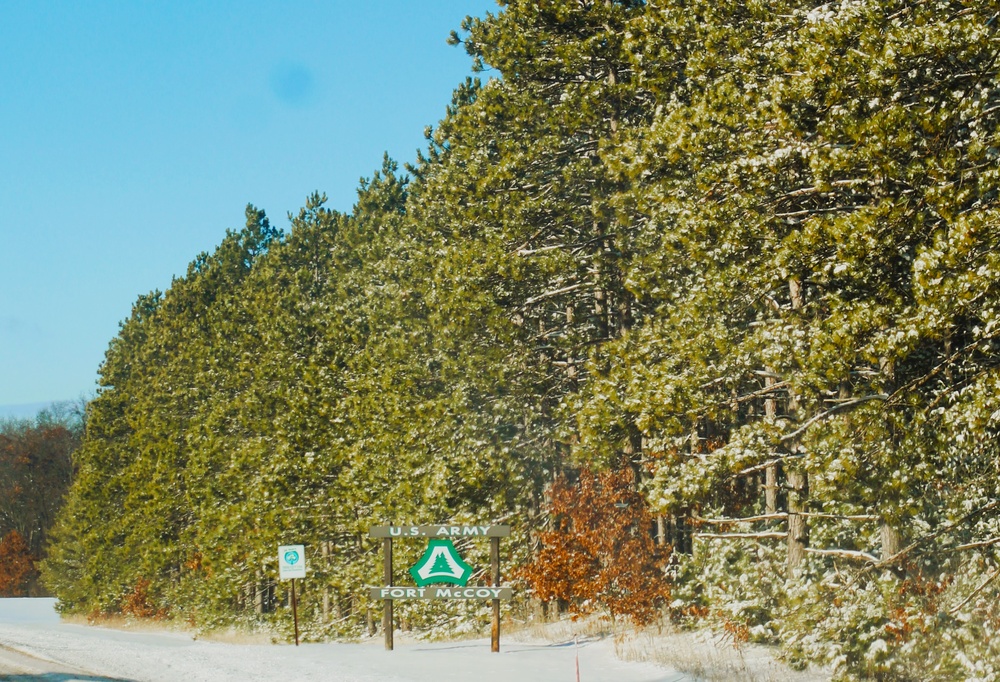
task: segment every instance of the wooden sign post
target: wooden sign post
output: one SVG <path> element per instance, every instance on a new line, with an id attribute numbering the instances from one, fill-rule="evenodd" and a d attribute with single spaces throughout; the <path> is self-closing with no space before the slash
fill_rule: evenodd
<path id="1" fill-rule="evenodd" d="M 500 599 L 495 597 L 492 601 L 493 614 L 491 632 L 491 652 L 499 652 L 500 648 Z M 499 549 L 499 537 L 494 536 L 490 538 L 491 546 L 490 557 L 491 555 L 491 582 L 494 587 L 499 586 L 500 578 Z"/>
<path id="2" fill-rule="evenodd" d="M 294 628 L 294 637 L 295 645 L 299 646 L 299 633 L 297 617 L 297 604 L 295 588 L 295 579 L 305 578 L 306 572 L 305 552 L 303 545 L 286 545 L 278 547 L 279 580 L 292 580 L 291 593 Z"/>
<path id="3" fill-rule="evenodd" d="M 385 599 L 383 607 L 383 627 L 385 643 L 386 650 L 393 650 L 393 604 L 391 599 Z M 384 555 L 383 572 L 383 580 L 386 585 L 392 585 L 393 579 L 392 537 L 386 537 L 383 541 L 383 551 Z"/>

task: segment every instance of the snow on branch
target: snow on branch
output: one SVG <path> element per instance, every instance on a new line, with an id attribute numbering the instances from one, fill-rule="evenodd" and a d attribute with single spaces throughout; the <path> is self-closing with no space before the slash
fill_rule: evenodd
<path id="1" fill-rule="evenodd" d="M 734 518 L 708 519 L 695 516 L 693 520 L 700 523 L 720 525 L 734 523 L 740 523 L 770 520 L 782 520 L 787 518 L 788 514 L 784 511 L 779 513 L 774 513 L 742 518 Z"/>
<path id="2" fill-rule="evenodd" d="M 874 564 L 878 563 L 879 559 L 873 555 L 866 552 L 852 550 L 834 549 L 821 549 L 806 547 L 805 552 L 818 555 L 836 557 L 864 561 Z"/>
<path id="3" fill-rule="evenodd" d="M 815 423 L 833 415 L 855 406 L 874 400 L 880 400 L 885 401 L 889 399 L 889 395 L 885 394 L 874 394 L 850 400 L 839 404 L 809 419 L 798 429 L 793 432 L 782 437 L 780 442 L 785 442 L 797 438 Z"/>
<path id="4" fill-rule="evenodd" d="M 982 591 L 986 586 L 1000 575 L 1000 569 L 997 569 L 980 584 L 968 597 L 955 607 L 949 610 L 948 614 L 953 616 L 957 613 Z"/>
<path id="5" fill-rule="evenodd" d="M 884 559 L 874 566 L 879 567 L 890 566 L 897 563 L 902 559 L 921 546 L 934 540 L 944 534 L 958 527 L 972 519 L 996 508 L 1000 505 L 1000 500 L 993 500 L 993 501 L 964 515 L 953 523 L 947 524 L 931 534 L 917 540 L 893 555 Z"/>
<path id="6" fill-rule="evenodd" d="M 955 552 L 990 546 L 995 544 L 1000 543 L 1000 537 L 995 537 L 990 539 L 976 542 L 969 543 L 957 546 L 948 551 Z"/>
<path id="7" fill-rule="evenodd" d="M 693 533 L 691 537 L 705 539 L 786 539 L 789 533 L 780 531 L 768 531 L 770 532 L 742 533 Z"/>
<path id="8" fill-rule="evenodd" d="M 805 456 L 801 454 L 789 454 L 769 460 L 761 464 L 752 466 L 735 473 L 734 476 L 741 476 L 767 469 L 767 468 L 791 459 L 800 459 Z"/>
<path id="9" fill-rule="evenodd" d="M 865 514 L 849 515 L 830 514 L 826 513 L 802 512 L 797 512 L 797 515 L 805 517 L 834 519 L 839 520 L 866 521 L 875 521 L 880 519 L 880 517 L 876 515 Z"/>
<path id="10" fill-rule="evenodd" d="M 588 285 L 588 283 L 580 283 L 554 290 L 549 291 L 530 298 L 526 299 L 523 304 L 525 306 L 531 305 L 540 301 L 560 295 L 578 290 Z"/>

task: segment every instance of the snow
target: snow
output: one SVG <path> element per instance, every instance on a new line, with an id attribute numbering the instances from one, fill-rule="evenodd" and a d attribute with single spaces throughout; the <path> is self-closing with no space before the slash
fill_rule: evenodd
<path id="1" fill-rule="evenodd" d="M 472 678 L 479 682 L 551 682 L 576 680 L 577 655 L 581 682 L 693 682 L 693 678 L 656 665 L 621 661 L 615 656 L 613 643 L 609 638 L 555 643 L 502 640 L 500 653 L 490 653 L 489 640 L 398 644 L 393 652 L 384 650 L 381 641 L 357 644 L 332 643 L 293 645 L 237 644 L 197 640 L 189 633 L 170 631 L 137 632 L 63 623 L 55 612 L 53 599 L 0 599 L 0 645 L 45 661 L 81 670 L 89 675 L 111 677 L 132 682 L 173 682 L 181 680 L 196 682 L 255 681 L 420 682 L 464 682 Z"/>

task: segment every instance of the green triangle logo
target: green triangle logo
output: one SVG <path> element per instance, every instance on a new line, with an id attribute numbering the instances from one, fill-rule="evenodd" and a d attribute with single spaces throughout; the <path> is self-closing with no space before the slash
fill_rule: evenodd
<path id="1" fill-rule="evenodd" d="M 408 570 L 418 587 L 424 587 L 430 584 L 439 583 L 448 583 L 465 587 L 474 570 L 461 558 L 450 539 L 429 539 L 428 547 L 422 557 Z"/>

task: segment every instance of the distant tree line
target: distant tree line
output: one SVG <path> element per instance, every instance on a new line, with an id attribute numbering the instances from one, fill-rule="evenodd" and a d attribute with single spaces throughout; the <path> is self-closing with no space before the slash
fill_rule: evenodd
<path id="1" fill-rule="evenodd" d="M 486 77 L 459 84 L 444 118 L 427 132 L 427 147 L 402 174 L 392 160 L 361 184 L 351 213 L 332 212 L 315 193 L 282 233 L 254 206 L 214 252 L 200 255 L 167 291 L 141 296 L 108 349 L 77 461 L 78 474 L 53 536 L 44 576 L 66 611 L 172 613 L 204 625 L 287 621 L 273 555 L 279 542 L 306 542 L 312 567 L 304 595 L 308 637 L 360 634 L 373 627 L 373 608 L 361 586 L 379 584 L 378 546 L 365 535 L 369 524 L 490 520 L 515 526 L 508 559 L 534 594 L 571 609 L 713 622 L 742 637 L 782 643 L 790 660 L 831 663 L 844 677 L 998 679 L 1000 562 L 1000 39 L 996 3 L 896 0 L 801 2 L 512 0 L 453 35 Z M 485 617 L 484 606 L 420 603 L 400 607 L 401 625 L 417 627 Z M 602 547 L 586 525 L 605 522 L 620 541 Z M 617 554 L 645 567 L 638 575 L 606 562 Z M 467 546 L 467 561 L 486 567 L 485 547 Z M 623 504 L 589 511 L 566 500 Z M 403 563 L 421 548 L 401 548 Z"/>
<path id="2" fill-rule="evenodd" d="M 38 580 L 37 562 L 44 554 L 47 536 L 72 480 L 73 469 L 72 454 L 79 445 L 83 431 L 80 415 L 73 406 L 60 404 L 42 411 L 34 419 L 0 419 L 0 597 L 35 596 L 43 592 Z"/>

